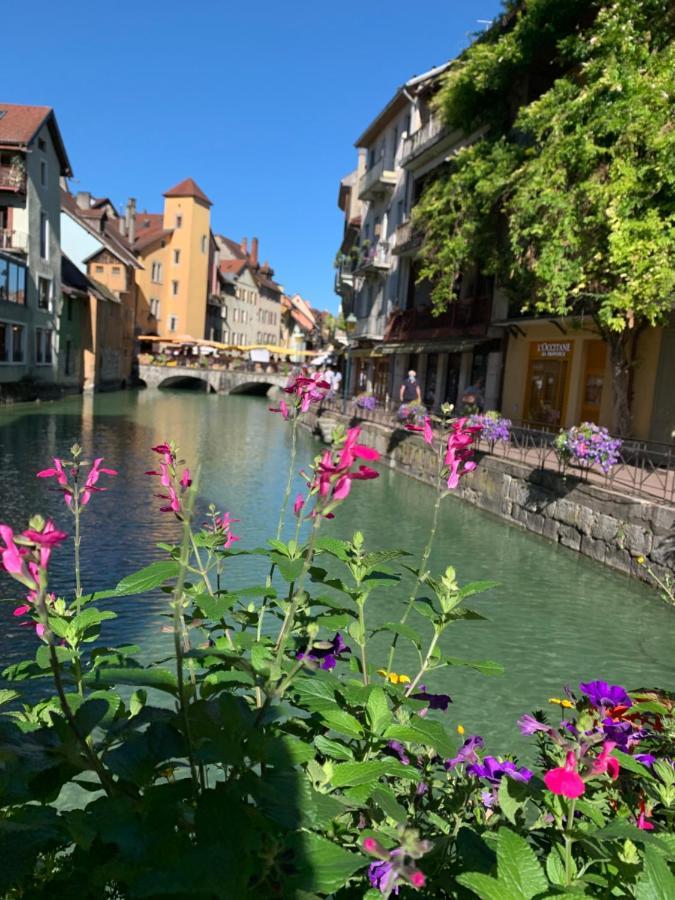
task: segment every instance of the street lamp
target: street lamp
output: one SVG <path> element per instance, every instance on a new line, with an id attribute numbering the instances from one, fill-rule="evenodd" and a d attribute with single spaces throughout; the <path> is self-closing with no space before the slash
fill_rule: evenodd
<path id="1" fill-rule="evenodd" d="M 348 340 L 347 364 L 343 389 L 343 413 L 346 413 L 346 408 L 349 385 L 351 377 L 351 343 L 348 339 L 355 329 L 358 319 L 351 311 L 345 320 L 345 329 Z"/>

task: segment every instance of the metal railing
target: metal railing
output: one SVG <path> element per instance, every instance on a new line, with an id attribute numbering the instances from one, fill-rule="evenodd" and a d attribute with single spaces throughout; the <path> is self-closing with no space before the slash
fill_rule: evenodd
<path id="1" fill-rule="evenodd" d="M 356 262 L 354 272 L 380 269 L 388 269 L 390 265 L 389 250 L 389 242 L 380 240 L 366 250 L 360 258 Z"/>
<path id="2" fill-rule="evenodd" d="M 596 466 L 572 465 L 563 461 L 554 444 L 557 432 L 523 423 L 512 425 L 509 442 L 490 442 L 479 440 L 477 446 L 481 452 L 495 457 L 529 466 L 533 470 L 547 471 L 627 496 L 675 506 L 675 444 L 629 439 L 624 440 L 617 463 L 605 474 Z M 373 409 L 362 408 L 357 405 L 356 397 L 326 398 L 321 406 L 328 411 L 349 416 L 360 421 L 369 421 L 393 429 L 404 427 L 398 416 L 399 402 L 388 396 Z"/>

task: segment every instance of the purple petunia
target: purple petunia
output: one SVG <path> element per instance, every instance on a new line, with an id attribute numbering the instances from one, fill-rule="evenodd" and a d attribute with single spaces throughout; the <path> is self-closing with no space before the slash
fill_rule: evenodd
<path id="1" fill-rule="evenodd" d="M 427 701 L 429 710 L 438 710 L 447 711 L 449 704 L 453 702 L 449 695 L 443 694 L 428 693 L 425 685 L 421 684 L 419 692 L 410 696 L 411 699 L 416 700 Z"/>
<path id="2" fill-rule="evenodd" d="M 370 864 L 368 871 L 368 877 L 372 886 L 380 890 L 383 894 L 389 892 L 398 895 L 399 891 L 399 886 L 396 882 L 397 878 L 397 874 L 394 869 L 391 861 L 377 861 Z"/>
<path id="3" fill-rule="evenodd" d="M 533 773 L 525 767 L 519 767 L 509 760 L 501 761 L 496 758 L 491 756 L 487 756 L 483 760 L 482 764 L 478 763 L 468 765 L 466 769 L 467 773 L 477 777 L 486 779 L 490 784 L 497 785 L 503 776 L 507 776 L 513 780 L 526 783 L 533 777 Z"/>
<path id="4" fill-rule="evenodd" d="M 296 655 L 296 659 L 301 660 L 308 660 L 318 664 L 321 669 L 328 670 L 335 668 L 336 662 L 342 658 L 342 654 L 351 652 L 340 633 L 337 633 L 331 642 L 316 642 L 307 650 L 300 652 Z"/>
<path id="5" fill-rule="evenodd" d="M 480 736 L 471 736 L 464 741 L 456 756 L 445 761 L 444 766 L 448 771 L 458 765 L 464 763 L 476 764 L 480 761 L 475 749 L 484 747 L 484 739 Z"/>
<path id="6" fill-rule="evenodd" d="M 625 689 L 619 685 L 611 685 L 604 681 L 594 681 L 586 683 L 580 683 L 579 688 L 582 693 L 586 694 L 591 705 L 597 708 L 615 707 L 620 705 L 627 707 L 632 706 L 632 702 Z"/>
<path id="7" fill-rule="evenodd" d="M 634 759 L 647 767 L 651 768 L 655 762 L 656 758 L 653 754 L 647 753 L 641 754 L 635 754 Z"/>
<path id="8" fill-rule="evenodd" d="M 388 742 L 387 748 L 383 751 L 389 755 L 397 757 L 402 764 L 409 765 L 410 763 L 410 759 L 407 754 L 404 745 L 398 741 L 392 740 Z"/>
<path id="9" fill-rule="evenodd" d="M 538 732 L 552 733 L 552 728 L 529 714 L 525 714 L 517 721 L 521 734 L 526 735 L 531 735 Z"/>

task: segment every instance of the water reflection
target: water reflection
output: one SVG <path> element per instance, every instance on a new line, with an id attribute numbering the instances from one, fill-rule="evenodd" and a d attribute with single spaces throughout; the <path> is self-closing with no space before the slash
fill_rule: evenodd
<path id="1" fill-rule="evenodd" d="M 143 474 L 155 464 L 149 447 L 172 436 L 192 466 L 198 459 L 202 513 L 209 499 L 239 519 L 240 547 L 257 547 L 274 531 L 285 484 L 289 434 L 280 417 L 268 414 L 265 399 L 241 396 L 223 397 L 196 393 L 144 391 L 97 395 L 0 411 L 0 502 L 2 520 L 20 528 L 31 513 L 41 511 L 68 529 L 71 523 L 61 496 L 34 475 L 53 456 L 65 456 L 73 442 L 80 441 L 87 457 L 104 456 L 108 464 L 120 471 L 109 492 L 96 495 L 85 513 L 82 556 L 84 590 L 108 588 L 129 572 L 157 558 L 156 543 L 176 538 L 177 526 L 171 517 L 158 513 L 157 482 Z M 495 578 L 501 587 L 470 602 L 492 621 L 459 623 L 448 633 L 444 649 L 448 655 L 499 660 L 507 669 L 504 679 L 488 679 L 464 668 L 445 669 L 429 677 L 428 684 L 453 695 L 449 723 L 493 735 L 492 747 L 513 743 L 515 718 L 522 712 L 560 692 L 563 683 L 601 677 L 635 686 L 675 686 L 672 642 L 673 613 L 642 585 L 607 571 L 580 556 L 515 529 L 451 497 L 444 502 L 432 568 L 455 565 L 461 581 Z M 401 546 L 419 552 L 425 541 L 433 496 L 430 488 L 384 468 L 378 481 L 357 484 L 329 530 L 346 537 L 358 526 L 375 547 Z M 108 631 L 112 642 L 142 643 L 159 654 L 168 641 L 161 631 L 165 602 L 160 594 L 141 599 L 119 599 L 113 604 L 120 617 Z M 0 605 L 2 663 L 20 659 L 35 647 L 31 629 L 18 628 L 9 604 Z M 373 623 L 395 619 L 406 596 L 406 583 L 372 595 L 369 612 Z M 228 574 L 231 584 L 258 583 L 266 574 L 263 560 L 253 557 L 231 563 Z M 72 583 L 70 549 L 53 555 L 53 583 L 63 591 Z M 298 468 L 308 463 L 321 447 L 309 434 L 300 434 Z M 416 657 L 404 648 L 397 658 L 397 671 L 411 671 Z M 385 647 L 386 638 L 374 637 L 371 660 Z M 15 584 L 0 580 L 1 596 L 14 592 Z"/>

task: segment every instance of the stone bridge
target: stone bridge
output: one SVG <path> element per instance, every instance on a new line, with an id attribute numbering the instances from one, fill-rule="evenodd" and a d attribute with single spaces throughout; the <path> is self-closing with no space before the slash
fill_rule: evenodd
<path id="1" fill-rule="evenodd" d="M 247 369 L 229 370 L 212 367 L 182 366 L 170 366 L 150 364 L 140 364 L 138 373 L 141 380 L 149 388 L 154 389 L 168 387 L 185 387 L 202 382 L 207 392 L 231 394 L 242 393 L 265 394 L 273 387 L 283 387 L 287 382 L 289 376 L 276 373 L 269 373 Z"/>

